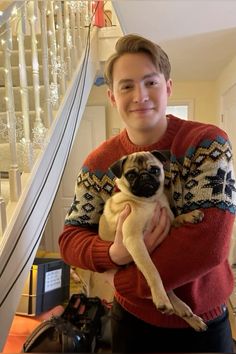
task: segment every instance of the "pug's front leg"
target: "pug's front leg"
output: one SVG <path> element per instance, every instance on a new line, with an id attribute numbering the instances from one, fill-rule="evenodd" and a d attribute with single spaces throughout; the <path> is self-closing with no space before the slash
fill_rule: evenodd
<path id="1" fill-rule="evenodd" d="M 204 217 L 204 213 L 200 210 L 197 209 L 192 211 L 178 216 L 173 220 L 172 225 L 174 227 L 179 227 L 184 224 L 187 223 L 189 223 L 194 224 L 202 221 Z"/>

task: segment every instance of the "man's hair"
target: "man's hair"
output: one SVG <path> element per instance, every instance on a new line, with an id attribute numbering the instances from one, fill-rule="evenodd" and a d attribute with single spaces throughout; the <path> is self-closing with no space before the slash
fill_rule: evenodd
<path id="1" fill-rule="evenodd" d="M 104 72 L 105 81 L 111 89 L 113 85 L 113 68 L 116 61 L 123 55 L 129 53 L 133 54 L 134 53 L 146 53 L 150 58 L 156 69 L 164 75 L 166 82 L 170 77 L 171 66 L 167 54 L 163 51 L 161 47 L 155 43 L 145 38 L 135 34 L 130 34 L 122 37 L 118 40 L 115 46 L 115 53 L 110 56 L 106 62 Z"/>

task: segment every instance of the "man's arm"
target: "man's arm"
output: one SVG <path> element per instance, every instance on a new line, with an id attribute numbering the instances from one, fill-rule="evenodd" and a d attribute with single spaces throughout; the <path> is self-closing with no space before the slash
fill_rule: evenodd
<path id="1" fill-rule="evenodd" d="M 212 209 L 204 210 L 205 217 L 203 221 L 197 225 L 190 224 L 174 229 L 172 228 L 170 233 L 160 246 L 154 250 L 151 256 L 154 263 L 160 274 L 167 291 L 181 286 L 192 281 L 197 278 L 202 276 L 221 263 L 226 261 L 228 256 L 229 247 L 234 219 L 234 215 L 216 208 Z M 114 282 L 116 289 L 124 295 L 126 293 L 133 293 L 142 298 L 150 295 L 150 290 L 146 281 L 133 263 L 127 267 L 121 269 L 115 274 Z"/>
<path id="2" fill-rule="evenodd" d="M 91 231 L 88 227 L 70 226 L 65 226 L 64 230 L 60 236 L 59 241 L 60 250 L 62 257 L 66 263 L 78 267 L 94 271 L 101 272 L 117 267 L 112 261 L 109 255 L 109 249 L 112 243 L 112 242 L 105 241 L 101 240 L 99 236 L 95 232 Z"/>

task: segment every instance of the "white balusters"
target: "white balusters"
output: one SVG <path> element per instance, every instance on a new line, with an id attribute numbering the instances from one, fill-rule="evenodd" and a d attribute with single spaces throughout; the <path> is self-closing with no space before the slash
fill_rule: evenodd
<path id="1" fill-rule="evenodd" d="M 64 18 L 65 28 L 66 46 L 66 60 L 67 64 L 68 80 L 70 80 L 72 75 L 72 62 L 71 57 L 72 39 L 70 29 L 70 21 L 69 16 L 68 1 L 66 0 L 64 2 Z"/>
<path id="2" fill-rule="evenodd" d="M 81 30 L 81 18 L 80 9 L 81 8 L 77 7 L 76 12 L 76 39 L 77 37 L 76 44 L 78 52 L 79 57 L 82 51 L 82 47 Z"/>
<path id="3" fill-rule="evenodd" d="M 55 6 L 55 11 L 57 14 L 57 22 L 56 26 L 58 42 L 58 50 L 59 54 L 58 58 L 60 66 L 60 71 L 58 75 L 60 79 L 60 90 L 62 95 L 64 95 L 66 88 L 66 66 L 64 56 L 64 30 L 63 25 L 62 10 L 61 1 L 56 1 Z"/>
<path id="4" fill-rule="evenodd" d="M 75 11 L 74 9 L 70 7 L 69 15 L 70 19 L 71 38 L 71 51 L 72 65 L 75 70 L 77 58 L 76 47 L 75 42 L 76 44 L 75 23 Z"/>
<path id="5" fill-rule="evenodd" d="M 39 68 L 39 64 L 37 46 L 36 25 L 38 6 L 38 1 L 36 0 L 32 1 L 32 0 L 28 2 L 27 10 L 28 10 L 31 36 L 32 64 L 33 86 L 34 93 L 35 113 L 35 119 L 33 131 L 33 143 L 35 148 L 40 147 L 44 145 L 44 140 L 46 132 L 46 128 L 44 126 L 42 122 L 41 116 L 40 95 L 40 87 Z"/>
<path id="6" fill-rule="evenodd" d="M 48 128 L 50 127 L 53 119 L 52 108 L 51 102 L 50 99 L 50 86 L 49 75 L 50 77 L 49 70 L 49 60 L 48 41 L 47 30 L 48 32 L 47 23 L 47 0 L 43 0 L 38 3 L 41 14 L 41 35 L 42 57 L 43 72 L 44 92 L 45 96 L 44 111 L 44 125 Z"/>
<path id="7" fill-rule="evenodd" d="M 12 41 L 12 33 L 9 24 L 7 23 L 5 36 L 5 40 L 2 40 L 2 46 L 4 51 L 5 63 L 5 72 L 6 106 L 7 119 L 8 131 L 8 135 L 10 151 L 10 167 L 9 171 L 10 193 L 10 201 L 17 201 L 21 193 L 21 183 L 20 174 L 17 161 L 17 156 L 16 133 L 16 119 L 14 107 L 14 97 L 12 77 L 11 59 Z"/>
<path id="8" fill-rule="evenodd" d="M 60 94 L 59 91 L 57 68 L 57 60 L 58 62 L 57 53 L 57 49 L 56 32 L 55 25 L 54 10 L 54 6 L 53 1 L 49 1 L 48 6 L 48 30 L 50 49 L 51 71 L 52 77 L 52 81 L 50 85 L 50 96 L 51 102 L 54 108 L 58 108 L 58 103 Z"/>
<path id="9" fill-rule="evenodd" d="M 19 74 L 20 78 L 21 98 L 23 118 L 24 136 L 22 140 L 22 152 L 23 156 L 22 156 L 24 168 L 24 172 L 30 172 L 32 168 L 33 164 L 33 153 L 32 144 L 30 138 L 30 127 L 29 104 L 29 92 L 27 78 L 27 74 L 25 56 L 25 48 L 24 44 L 25 30 L 27 28 L 26 13 L 26 9 L 24 5 L 20 10 L 20 16 L 18 21 L 17 30 L 18 47 L 19 55 Z"/>
<path id="10" fill-rule="evenodd" d="M 34 147 L 41 151 L 44 145 L 39 142 L 45 142 L 46 132 L 50 136 L 50 129 L 53 123 L 54 116 L 62 99 L 67 93 L 71 78 L 80 62 L 79 58 L 82 54 L 82 50 L 85 46 L 92 6 L 89 1 L 55 0 L 23 0 L 12 6 L 12 11 L 7 14 L 5 23 L 0 25 L 0 60 L 4 69 L 4 78 L 0 76 L 1 86 L 5 86 L 6 103 L 0 105 L 1 129 L 0 152 L 3 143 L 8 155 L 4 161 L 4 168 L 0 171 L 6 171 L 9 178 L 4 179 L 4 193 L 1 193 L 1 179 L 0 183 L 0 236 L 2 236 L 7 226 L 6 207 L 12 213 L 28 180 L 28 175 L 32 170 L 34 163 Z M 7 201 L 5 199 L 5 186 L 8 188 Z M 29 121 L 35 116 L 34 125 Z M 42 90 L 40 88 L 40 81 L 43 81 Z M 58 105 L 52 105 L 56 101 Z"/>

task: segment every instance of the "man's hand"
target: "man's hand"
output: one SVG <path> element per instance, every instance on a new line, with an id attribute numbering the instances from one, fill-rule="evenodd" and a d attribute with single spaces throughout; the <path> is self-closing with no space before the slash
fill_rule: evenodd
<path id="1" fill-rule="evenodd" d="M 144 234 L 144 241 L 148 251 L 150 253 L 163 241 L 168 234 L 171 224 L 166 208 L 161 208 L 157 205 L 151 222 L 148 228 Z M 123 243 L 123 238 L 122 229 L 123 223 L 131 211 L 130 206 L 127 204 L 123 211 L 121 213 L 118 220 L 115 238 L 114 241 L 109 250 L 109 254 L 112 261 L 118 265 L 124 265 L 132 262 L 132 258 Z"/>
<path id="2" fill-rule="evenodd" d="M 167 211 L 166 208 L 160 208 L 158 205 L 155 209 L 153 217 L 151 222 L 148 228 L 144 233 L 144 241 L 149 253 L 152 253 L 155 248 L 161 244 L 168 234 L 171 226 L 171 221 Z"/>
<path id="3" fill-rule="evenodd" d="M 109 254 L 111 258 L 112 261 L 118 265 L 124 265 L 129 263 L 133 260 L 123 243 L 123 238 L 122 227 L 125 220 L 131 211 L 130 206 L 127 204 L 124 209 L 119 216 L 117 225 L 115 238 L 114 241 L 109 250 Z"/>

